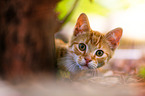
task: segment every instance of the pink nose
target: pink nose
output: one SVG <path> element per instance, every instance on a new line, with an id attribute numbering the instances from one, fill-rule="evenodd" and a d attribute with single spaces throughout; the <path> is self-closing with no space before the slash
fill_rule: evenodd
<path id="1" fill-rule="evenodd" d="M 86 58 L 84 58 L 86 62 L 86 64 L 87 64 L 92 61 L 91 58 L 84 57 Z"/>

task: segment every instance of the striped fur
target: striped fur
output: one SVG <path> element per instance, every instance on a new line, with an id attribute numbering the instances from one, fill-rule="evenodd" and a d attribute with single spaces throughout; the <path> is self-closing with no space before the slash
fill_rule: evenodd
<path id="1" fill-rule="evenodd" d="M 70 42 L 67 46 L 65 50 L 66 54 L 60 58 L 58 58 L 58 64 L 59 66 L 63 66 L 65 70 L 66 70 L 74 74 L 82 70 L 95 69 L 101 67 L 107 63 L 113 55 L 114 51 L 118 45 L 122 34 L 122 30 L 121 28 L 117 28 L 109 32 L 105 35 L 97 31 L 95 31 L 91 30 L 87 16 L 83 13 L 79 16 L 79 17 L 76 24 L 75 28 L 74 33 Z M 85 51 L 81 51 L 79 48 L 79 44 L 82 43 L 86 45 L 86 49 Z M 96 53 L 97 50 L 101 50 L 105 53 L 101 56 L 97 56 Z M 85 58 L 89 58 L 90 61 L 88 63 L 86 60 Z M 86 65 L 86 61 L 87 63 L 87 67 Z M 61 45 L 62 47 L 62 44 Z"/>

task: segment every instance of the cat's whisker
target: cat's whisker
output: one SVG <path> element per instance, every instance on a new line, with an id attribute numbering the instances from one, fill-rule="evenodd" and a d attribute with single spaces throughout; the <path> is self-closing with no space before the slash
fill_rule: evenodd
<path id="1" fill-rule="evenodd" d="M 119 44 L 122 34 L 122 30 L 121 28 L 117 28 L 111 31 L 106 34 L 105 35 L 97 31 L 93 31 L 90 27 L 89 22 L 87 17 L 83 12 L 79 17 L 75 26 L 74 32 L 72 38 L 70 42 L 70 44 L 60 43 L 58 41 L 59 46 L 58 47 L 59 49 L 63 48 L 62 53 L 59 54 L 58 58 L 64 58 L 59 60 L 58 61 L 60 66 L 65 65 L 63 66 L 67 68 L 63 68 L 71 73 L 77 73 L 84 70 L 87 71 L 95 76 L 98 71 L 96 68 L 102 67 L 104 64 L 110 60 L 115 50 Z M 67 48 L 66 46 L 67 44 Z"/>
<path id="2" fill-rule="evenodd" d="M 74 66 L 73 64 L 69 66 L 66 68 L 70 69 Z"/>
<path id="3" fill-rule="evenodd" d="M 79 69 L 76 68 L 77 66 L 74 61 L 69 67 L 68 69 L 70 70 L 68 71 L 75 72 Z"/>
<path id="4" fill-rule="evenodd" d="M 91 71 L 92 76 L 95 77 L 96 75 L 96 71 L 94 67 Z"/>
<path id="5" fill-rule="evenodd" d="M 98 73 L 97 68 L 94 68 L 94 73 L 95 71 L 94 76 L 98 76 Z"/>
<path id="6" fill-rule="evenodd" d="M 69 62 L 66 66 L 66 67 L 70 72 L 71 70 L 74 65 L 73 62 L 70 66 Z"/>
<path id="7" fill-rule="evenodd" d="M 74 73 L 75 71 L 74 70 L 74 66 L 73 66 L 69 69 L 70 71 L 70 72 Z"/>
<path id="8" fill-rule="evenodd" d="M 72 68 L 72 72 L 75 72 L 76 69 L 75 66 L 76 68 L 75 64 Z"/>

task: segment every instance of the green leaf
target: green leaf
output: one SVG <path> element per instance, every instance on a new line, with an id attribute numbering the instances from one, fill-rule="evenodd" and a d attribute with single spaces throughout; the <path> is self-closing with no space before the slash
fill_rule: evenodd
<path id="1" fill-rule="evenodd" d="M 100 4 L 96 1 L 92 0 L 79 0 L 77 7 L 77 9 L 76 7 L 73 15 L 75 15 L 75 19 L 78 15 L 78 14 L 85 13 L 93 13 L 105 16 L 109 11 L 109 10 Z M 59 19 L 60 20 L 64 20 L 62 19 L 66 16 L 67 12 L 68 14 L 69 12 L 73 6 L 73 5 L 75 1 L 76 0 L 64 0 L 60 1 L 57 5 L 57 6 L 55 10 L 56 12 L 60 13 L 58 17 Z"/>
<path id="2" fill-rule="evenodd" d="M 139 76 L 141 76 L 143 78 L 145 78 L 145 67 L 141 67 L 139 70 L 139 74 L 138 72 Z"/>
<path id="3" fill-rule="evenodd" d="M 63 19 L 66 15 L 71 9 L 73 5 L 75 0 L 63 0 L 59 2 L 56 7 L 55 11 L 58 13 L 59 13 L 58 18 L 59 20 L 63 20 Z"/>

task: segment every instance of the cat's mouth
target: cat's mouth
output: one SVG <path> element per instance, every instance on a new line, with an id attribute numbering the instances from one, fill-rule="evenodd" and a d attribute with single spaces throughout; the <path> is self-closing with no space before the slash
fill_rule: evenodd
<path id="1" fill-rule="evenodd" d="M 83 64 L 77 64 L 77 67 L 81 70 L 94 69 L 102 67 L 104 64 L 105 63 L 99 63 L 96 65 L 97 64 L 92 64 L 87 63 Z"/>
<path id="2" fill-rule="evenodd" d="M 102 67 L 104 64 L 100 63 L 99 62 L 97 66 L 90 66 L 87 64 L 83 65 L 79 65 L 79 69 L 84 70 L 90 69 L 94 69 Z"/>
<path id="3" fill-rule="evenodd" d="M 87 64 L 83 65 L 77 64 L 78 68 L 82 70 L 86 70 L 89 69 L 88 65 Z"/>
<path id="4" fill-rule="evenodd" d="M 84 65 L 80 67 L 83 67 L 80 69 L 85 70 L 90 69 L 88 66 Z"/>

